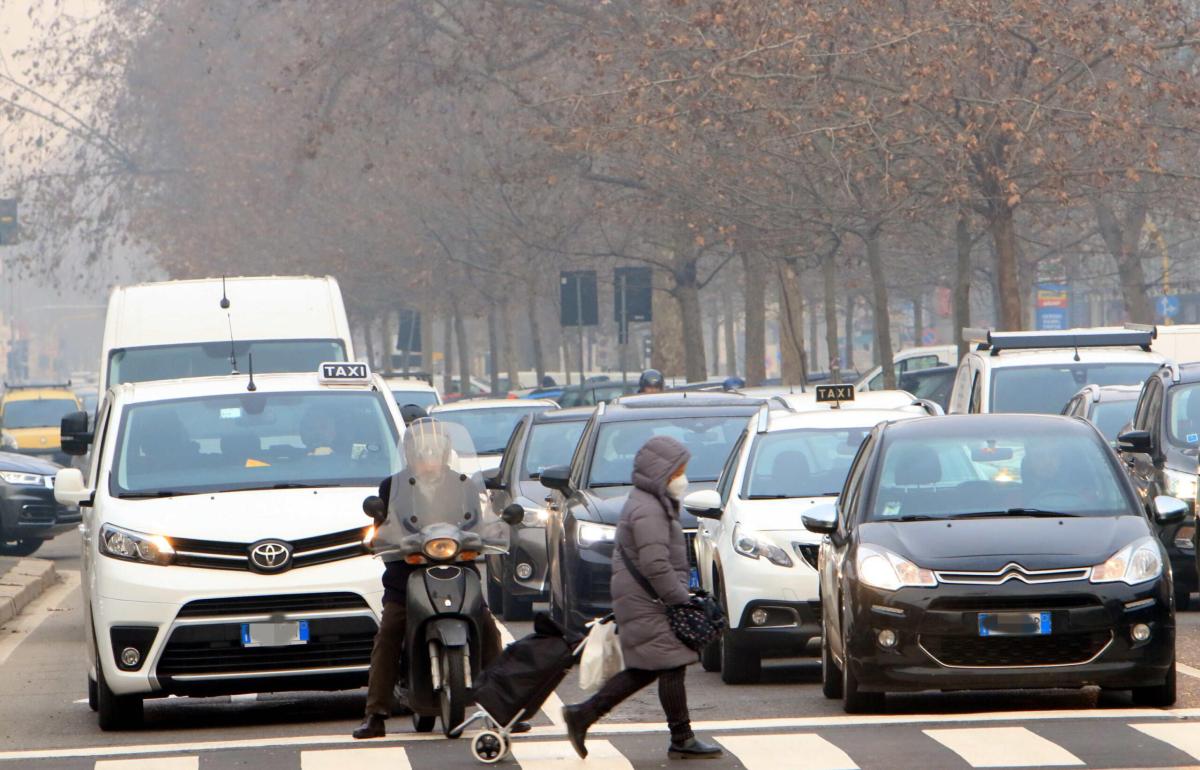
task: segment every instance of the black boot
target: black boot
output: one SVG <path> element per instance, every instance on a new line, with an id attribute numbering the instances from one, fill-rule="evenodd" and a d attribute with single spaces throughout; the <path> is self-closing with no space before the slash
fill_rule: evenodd
<path id="1" fill-rule="evenodd" d="M 585 744 L 586 734 L 592 722 L 585 704 L 577 704 L 564 707 L 562 711 L 563 720 L 567 729 L 567 736 L 572 746 L 580 758 L 586 758 L 588 754 Z"/>
<path id="2" fill-rule="evenodd" d="M 723 755 L 723 749 L 717 745 L 700 740 L 693 736 L 683 741 L 672 740 L 667 754 L 670 759 L 710 759 L 717 758 Z"/>
<path id="3" fill-rule="evenodd" d="M 386 733 L 384 716 L 373 714 L 367 716 L 361 725 L 353 731 L 352 736 L 356 739 L 364 739 L 384 737 Z"/>
<path id="4" fill-rule="evenodd" d="M 526 721 L 518 721 L 510 729 L 510 733 L 515 734 L 528 733 L 532 728 L 531 724 Z"/>

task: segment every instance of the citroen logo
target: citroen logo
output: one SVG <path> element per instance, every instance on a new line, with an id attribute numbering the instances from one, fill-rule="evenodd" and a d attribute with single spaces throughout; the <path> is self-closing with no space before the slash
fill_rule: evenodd
<path id="1" fill-rule="evenodd" d="M 250 547 L 249 556 L 251 566 L 259 572 L 276 572 L 284 570 L 290 565 L 292 553 L 291 546 L 281 541 L 273 540 L 259 541 Z"/>

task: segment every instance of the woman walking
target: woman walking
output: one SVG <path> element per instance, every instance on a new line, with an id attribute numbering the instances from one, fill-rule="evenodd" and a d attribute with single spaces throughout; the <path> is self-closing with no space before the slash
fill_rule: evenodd
<path id="1" fill-rule="evenodd" d="M 655 680 L 671 734 L 668 757 L 676 759 L 720 757 L 721 747 L 697 739 L 691 729 L 685 689 L 685 666 L 698 661 L 697 653 L 682 643 L 674 634 L 667 618 L 667 606 L 689 602 L 689 563 L 686 554 L 686 542 L 679 522 L 680 500 L 688 488 L 685 468 L 690 455 L 684 446 L 670 437 L 658 436 L 648 440 L 635 457 L 632 481 L 634 487 L 621 513 L 617 529 L 611 586 L 619 638 L 626 668 L 604 684 L 589 700 L 563 709 L 569 739 L 580 757 L 586 757 L 585 739 L 588 728 L 624 700 Z M 644 590 L 626 565 L 626 558 L 649 583 L 659 599 Z"/>

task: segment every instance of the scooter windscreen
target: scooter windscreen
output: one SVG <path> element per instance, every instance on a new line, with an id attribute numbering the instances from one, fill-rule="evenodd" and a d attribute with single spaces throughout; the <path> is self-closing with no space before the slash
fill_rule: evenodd
<path id="1" fill-rule="evenodd" d="M 469 433 L 462 426 L 428 417 L 416 420 L 408 426 L 401 444 L 401 469 L 392 478 L 387 506 L 388 516 L 375 538 L 376 550 L 398 551 L 401 555 L 420 554 L 433 561 L 469 560 L 472 554 L 507 551 L 509 527 L 490 512 L 475 450 Z"/>

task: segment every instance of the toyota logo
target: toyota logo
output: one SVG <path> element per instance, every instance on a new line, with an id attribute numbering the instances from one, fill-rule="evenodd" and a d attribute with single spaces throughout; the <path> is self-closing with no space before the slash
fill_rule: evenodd
<path id="1" fill-rule="evenodd" d="M 292 552 L 289 544 L 274 540 L 258 542 L 250 547 L 249 557 L 252 567 L 261 572 L 276 572 L 285 569 L 290 565 Z"/>

